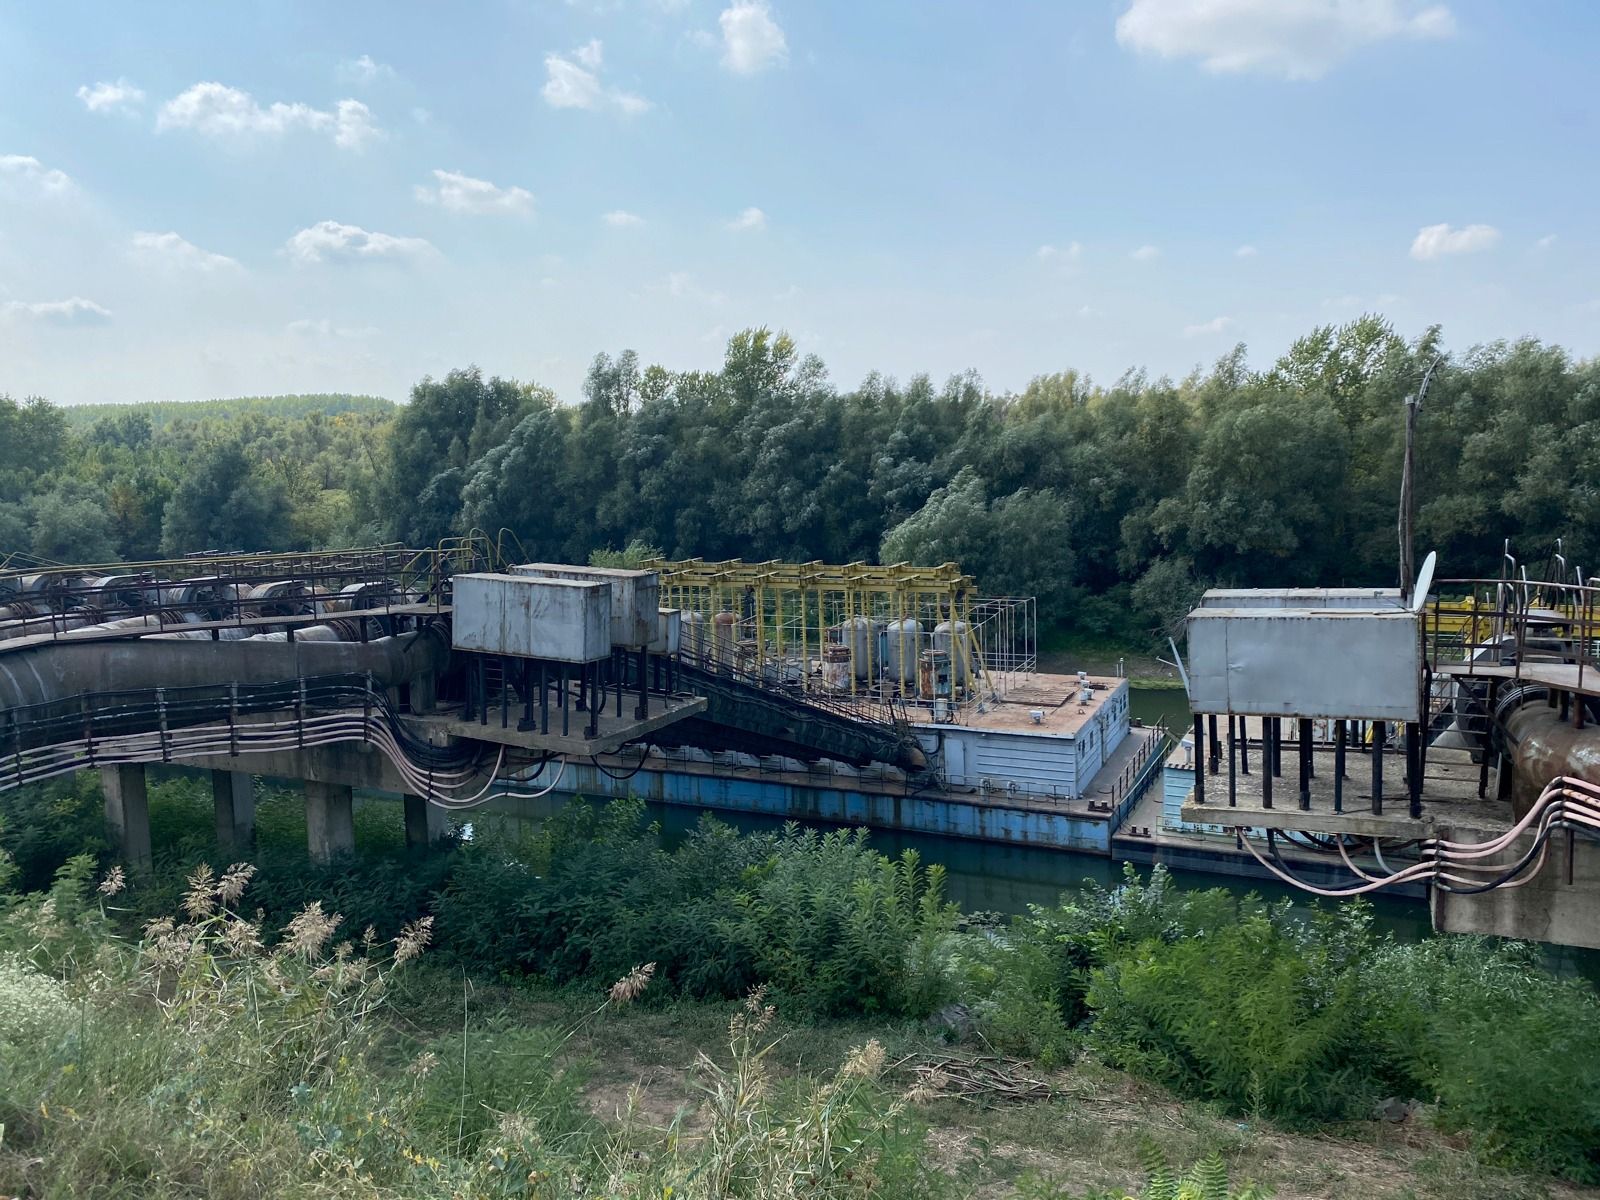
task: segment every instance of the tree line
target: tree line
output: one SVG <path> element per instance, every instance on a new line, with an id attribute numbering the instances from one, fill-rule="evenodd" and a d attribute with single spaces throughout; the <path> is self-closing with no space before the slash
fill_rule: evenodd
<path id="1" fill-rule="evenodd" d="M 1264 370 L 1249 367 L 1243 346 L 1180 381 L 1131 371 L 1107 387 L 1072 371 L 1037 377 L 1021 393 L 991 393 L 975 374 L 901 381 L 875 374 L 844 391 L 785 334 L 752 328 L 731 338 L 719 370 L 678 372 L 642 364 L 632 351 L 595 357 L 578 403 L 562 404 L 549 388 L 464 369 L 420 381 L 402 407 L 351 397 L 304 397 L 212 406 L 103 408 L 87 422 L 39 400 L 0 400 L 0 550 L 67 562 L 143 558 L 203 549 L 294 549 L 390 539 L 423 546 L 471 529 L 513 532 L 530 558 L 584 561 L 594 550 L 644 544 L 683 558 L 960 561 L 988 593 L 1037 594 L 1044 621 L 1088 637 L 1143 638 L 1173 621 L 1203 585 L 1381 585 L 1397 583 L 1396 517 L 1405 405 L 1429 363 L 1442 356 L 1418 423 L 1418 541 L 1454 576 L 1496 572 L 1506 537 L 1526 561 L 1542 563 L 1558 536 L 1571 563 L 1600 563 L 1600 364 L 1529 339 L 1447 353 L 1437 327 L 1409 342 L 1378 316 L 1311 331 Z"/>

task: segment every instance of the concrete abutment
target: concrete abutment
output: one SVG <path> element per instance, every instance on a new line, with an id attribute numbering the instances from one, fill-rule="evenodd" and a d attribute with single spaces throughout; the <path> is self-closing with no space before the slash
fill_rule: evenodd
<path id="1" fill-rule="evenodd" d="M 246 772 L 215 770 L 210 771 L 215 814 L 217 843 L 222 847 L 246 849 L 253 845 L 255 833 L 255 800 L 252 776 Z"/>
<path id="2" fill-rule="evenodd" d="M 353 790 L 350 786 L 306 780 L 304 784 L 308 848 L 310 858 L 316 863 L 326 863 L 354 851 Z"/>
<path id="3" fill-rule="evenodd" d="M 418 795 L 404 794 L 403 799 L 406 843 L 408 848 L 421 849 L 434 847 L 444 840 L 451 828 L 446 810 Z"/>
<path id="4" fill-rule="evenodd" d="M 122 764 L 99 768 L 108 830 L 119 859 L 135 872 L 148 872 L 152 865 L 152 858 L 148 799 L 144 766 L 140 764 Z"/>

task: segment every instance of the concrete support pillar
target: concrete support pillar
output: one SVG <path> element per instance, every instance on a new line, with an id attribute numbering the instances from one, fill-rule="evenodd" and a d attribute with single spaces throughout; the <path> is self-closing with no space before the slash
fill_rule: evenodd
<path id="1" fill-rule="evenodd" d="M 410 848 L 421 848 L 434 846 L 444 839 L 449 830 L 449 821 L 445 810 L 420 796 L 408 794 L 403 796 L 406 844 Z"/>
<path id="2" fill-rule="evenodd" d="M 135 872 L 149 871 L 152 861 L 148 802 L 144 766 L 140 764 L 125 764 L 100 768 L 107 825 L 119 859 Z"/>
<path id="3" fill-rule="evenodd" d="M 426 671 L 410 679 L 409 688 L 410 709 L 415 714 L 426 714 L 435 712 L 437 708 L 437 678 L 434 672 Z"/>
<path id="4" fill-rule="evenodd" d="M 231 848 L 247 848 L 254 842 L 255 802 L 252 777 L 246 773 L 212 769 L 211 776 L 216 826 L 216 839 L 220 846 Z"/>
<path id="5" fill-rule="evenodd" d="M 309 856 L 316 862 L 326 863 L 341 855 L 352 852 L 354 847 L 353 808 L 353 792 L 351 787 L 308 780 L 304 782 Z"/>

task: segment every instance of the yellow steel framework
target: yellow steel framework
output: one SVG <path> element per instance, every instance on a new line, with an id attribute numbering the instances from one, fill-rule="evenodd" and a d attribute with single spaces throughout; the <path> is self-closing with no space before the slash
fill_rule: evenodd
<path id="1" fill-rule="evenodd" d="M 959 690 L 975 694 L 992 690 L 991 664 L 1004 671 L 1032 669 L 1032 601 L 996 601 L 976 597 L 974 579 L 952 562 L 933 567 L 901 563 L 885 565 L 689 560 L 652 560 L 641 565 L 660 572 L 661 604 L 684 611 L 686 648 L 693 652 L 699 644 L 714 656 L 748 670 L 811 686 L 812 678 L 829 659 L 841 663 L 830 691 L 880 695 L 890 687 L 913 698 L 917 693 L 916 665 L 933 643 L 935 629 L 945 622 L 948 667 Z M 878 631 L 902 639 L 889 650 L 899 664 L 900 679 L 886 683 L 879 655 Z M 919 634 L 906 632 L 913 619 L 921 626 Z M 857 652 L 865 643 L 866 661 Z"/>

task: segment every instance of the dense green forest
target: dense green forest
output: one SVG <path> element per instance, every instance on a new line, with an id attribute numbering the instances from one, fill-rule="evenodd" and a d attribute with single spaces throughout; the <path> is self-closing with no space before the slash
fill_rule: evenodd
<path id="1" fill-rule="evenodd" d="M 844 391 L 785 335 L 750 329 L 731 338 L 720 370 L 675 372 L 641 364 L 633 352 L 596 356 L 579 403 L 564 404 L 547 388 L 466 369 L 417 383 L 406 406 L 344 395 L 63 410 L 40 400 L 0 400 L 0 551 L 59 561 L 138 559 L 197 549 L 288 549 L 391 539 L 422 546 L 471 528 L 513 530 L 531 556 L 571 560 L 639 540 L 674 555 L 706 558 L 960 561 L 989 592 L 1039 595 L 1043 620 L 1092 637 L 1145 637 L 1182 612 L 1199 584 L 1393 584 L 1404 399 L 1443 354 L 1419 420 L 1419 543 L 1440 551 L 1447 576 L 1494 571 L 1507 536 L 1525 560 L 1541 563 L 1558 536 L 1574 563 L 1600 558 L 1600 364 L 1527 339 L 1447 354 L 1437 328 L 1409 343 L 1377 316 L 1310 332 L 1265 370 L 1250 369 L 1242 347 L 1181 381 L 1132 372 L 1106 387 L 1070 371 L 1035 378 L 1021 393 L 992 394 L 975 374 L 901 382 L 875 374 Z"/>
<path id="2" fill-rule="evenodd" d="M 392 418 L 395 408 L 394 402 L 380 397 L 337 393 L 237 397 L 199 401 L 165 401 L 145 403 L 134 406 L 111 403 L 74 405 L 63 409 L 70 427 L 82 429 L 107 418 L 119 416 L 131 407 L 148 416 L 153 430 L 159 432 L 176 422 L 195 422 L 210 418 L 230 419 L 248 414 L 266 414 L 289 419 L 301 419 L 315 413 L 330 417 L 346 413 L 371 414 Z"/>

